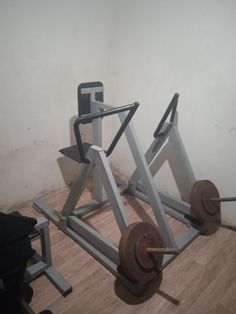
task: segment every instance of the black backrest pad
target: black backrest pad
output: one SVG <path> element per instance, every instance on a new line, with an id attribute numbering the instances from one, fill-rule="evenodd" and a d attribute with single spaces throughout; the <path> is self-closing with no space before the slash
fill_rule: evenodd
<path id="1" fill-rule="evenodd" d="M 81 83 L 78 87 L 78 112 L 79 116 L 91 113 L 90 106 L 90 94 L 81 94 L 81 89 L 85 88 L 94 87 L 103 87 L 103 86 L 102 82 L 96 81 L 97 82 L 93 82 Z M 103 102 L 103 92 L 99 92 L 95 94 L 95 99 Z"/>

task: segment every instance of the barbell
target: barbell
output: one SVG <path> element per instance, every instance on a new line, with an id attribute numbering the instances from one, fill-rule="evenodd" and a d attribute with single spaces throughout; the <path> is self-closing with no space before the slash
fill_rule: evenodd
<path id="1" fill-rule="evenodd" d="M 129 225 L 126 229 L 122 231 L 119 247 L 120 270 L 131 279 L 143 283 L 149 282 L 159 274 L 161 270 L 164 254 L 177 254 L 181 251 L 175 248 L 170 248 L 164 247 L 164 243 L 161 237 L 157 226 L 147 222 L 137 222 Z M 229 197 L 221 198 L 215 185 L 210 180 L 201 180 L 195 182 L 191 188 L 190 197 L 190 215 L 202 226 L 201 233 L 210 233 L 215 232 L 218 228 L 220 221 L 221 202 L 236 201 L 236 197 Z"/>

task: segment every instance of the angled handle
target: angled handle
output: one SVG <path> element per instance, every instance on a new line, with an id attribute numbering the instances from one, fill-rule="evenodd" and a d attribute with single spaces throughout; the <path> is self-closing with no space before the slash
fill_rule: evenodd
<path id="1" fill-rule="evenodd" d="M 179 95 L 178 93 L 175 93 L 167 109 L 161 119 L 161 120 L 156 129 L 153 136 L 156 138 L 160 135 L 160 132 L 170 113 L 171 113 L 170 122 L 173 123 L 174 121 L 177 107 Z"/>
<path id="2" fill-rule="evenodd" d="M 129 111 L 125 119 L 117 132 L 110 145 L 107 151 L 106 152 L 106 156 L 109 156 L 112 152 L 126 128 L 133 116 L 139 105 L 139 104 L 140 103 L 136 102 L 135 103 L 128 105 L 115 108 L 104 111 L 105 110 L 95 113 L 91 113 L 83 115 L 76 119 L 74 123 L 74 130 L 78 147 L 81 159 L 82 162 L 89 163 L 89 159 L 86 159 L 83 147 L 81 136 L 80 127 L 79 129 L 80 124 L 86 124 L 91 122 L 96 119 L 111 115 L 118 114 L 122 112 Z"/>

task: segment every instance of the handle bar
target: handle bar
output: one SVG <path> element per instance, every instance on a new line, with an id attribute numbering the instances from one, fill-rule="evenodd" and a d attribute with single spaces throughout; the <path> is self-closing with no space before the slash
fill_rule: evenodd
<path id="1" fill-rule="evenodd" d="M 96 119 L 111 115 L 118 114 L 122 112 L 129 111 L 125 119 L 117 132 L 110 145 L 106 152 L 106 156 L 109 156 L 112 152 L 126 128 L 133 116 L 139 105 L 139 104 L 140 103 L 136 102 L 134 103 L 129 105 L 123 106 L 108 110 L 95 113 L 91 113 L 83 115 L 76 119 L 74 123 L 74 130 L 78 147 L 81 159 L 82 162 L 89 163 L 89 159 L 86 159 L 82 141 L 81 137 L 80 128 L 79 129 L 80 124 L 84 124 L 89 123 Z"/>
<path id="2" fill-rule="evenodd" d="M 170 113 L 171 112 L 170 122 L 173 123 L 174 121 L 175 116 L 178 102 L 179 94 L 177 93 L 175 93 L 168 107 L 163 116 L 154 133 L 153 135 L 156 139 L 160 134 L 160 132 Z"/>

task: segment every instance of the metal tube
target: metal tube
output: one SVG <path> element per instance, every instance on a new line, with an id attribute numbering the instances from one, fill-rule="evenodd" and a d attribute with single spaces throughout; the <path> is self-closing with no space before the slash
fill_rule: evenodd
<path id="1" fill-rule="evenodd" d="M 170 122 L 173 123 L 174 121 L 176 111 L 178 102 L 179 94 L 177 93 L 175 93 L 167 109 L 161 119 L 161 120 L 158 125 L 153 135 L 156 139 L 161 134 L 160 132 L 170 113 L 171 112 Z"/>
<path id="2" fill-rule="evenodd" d="M 100 118 L 92 120 L 92 144 L 98 146 L 98 147 L 102 147 L 102 132 L 103 134 L 102 125 L 102 118 Z M 92 198 L 95 200 L 100 203 L 103 199 L 103 189 L 100 178 L 98 174 L 98 171 L 95 167 L 93 175 L 93 179 Z M 99 108 L 96 106 L 92 106 L 91 102 L 96 99 L 96 98 L 95 94 L 91 94 L 90 100 L 90 110 L 92 114 L 100 112 Z"/>
<path id="3" fill-rule="evenodd" d="M 210 198 L 209 200 L 212 202 L 231 202 L 236 201 L 236 197 L 226 197 L 224 198 Z"/>
<path id="4" fill-rule="evenodd" d="M 177 254 L 181 251 L 179 249 L 169 248 L 148 248 L 147 247 L 146 252 L 151 253 L 169 254 Z"/>
<path id="5" fill-rule="evenodd" d="M 175 238 L 167 220 L 163 206 L 155 187 L 146 159 L 143 153 L 131 121 L 125 130 L 126 137 L 137 168 L 141 179 L 145 187 L 145 192 L 146 190 L 147 195 L 158 225 L 159 227 L 160 233 L 166 246 L 173 247 L 175 248 L 176 246 Z M 126 117 L 126 113 L 120 113 L 119 116 L 122 123 L 123 123 Z"/>
<path id="6" fill-rule="evenodd" d="M 135 102 L 135 103 L 119 107 L 114 107 L 113 109 L 109 109 L 105 111 L 101 111 L 96 113 L 91 113 L 83 115 L 82 115 L 78 118 L 79 122 L 79 123 L 86 124 L 92 122 L 89 120 L 92 120 L 105 117 L 105 116 L 109 116 L 111 115 L 120 113 L 125 111 L 132 110 L 132 108 L 135 112 L 136 110 L 139 105 L 139 103 Z"/>
<path id="7" fill-rule="evenodd" d="M 112 152 L 114 148 L 119 140 L 124 131 L 132 118 L 139 105 L 139 103 L 135 102 L 131 108 L 129 112 L 126 117 L 117 133 L 112 141 L 112 142 L 109 147 L 107 151 L 106 152 L 106 156 L 109 156 Z M 120 112 L 122 112 L 121 110 Z"/>

